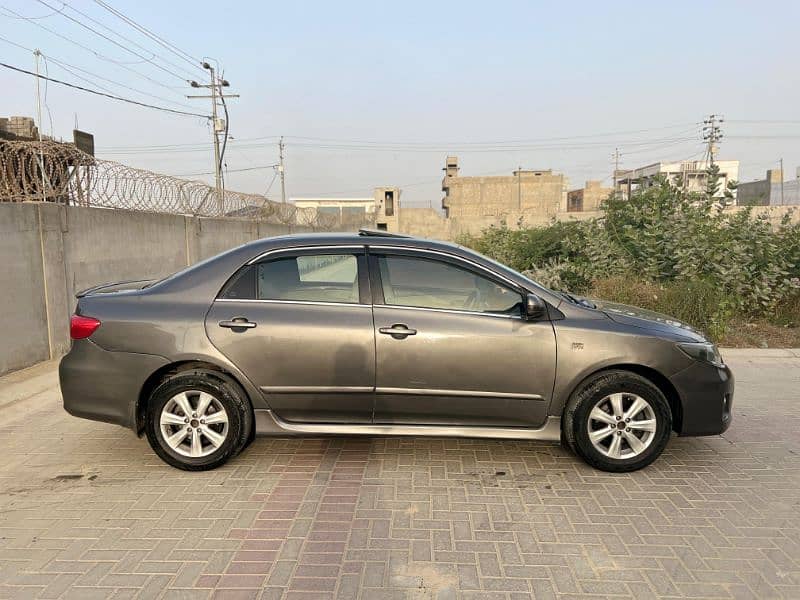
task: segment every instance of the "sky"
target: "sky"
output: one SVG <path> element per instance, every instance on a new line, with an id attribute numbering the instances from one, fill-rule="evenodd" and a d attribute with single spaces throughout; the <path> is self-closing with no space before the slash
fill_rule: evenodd
<path id="1" fill-rule="evenodd" d="M 33 71 L 35 47 L 45 55 L 40 68 L 56 79 L 175 110 L 209 114 L 210 100 L 185 98 L 194 92 L 186 80 L 209 77 L 197 64 L 206 57 L 218 65 L 236 98 L 228 99 L 230 134 L 226 155 L 227 189 L 261 193 L 280 200 L 280 184 L 273 166 L 278 160 L 278 138 L 285 136 L 286 197 L 369 197 L 376 186 L 400 186 L 402 205 L 440 207 L 442 170 L 447 154 L 458 155 L 462 175 L 509 174 L 519 166 L 565 173 L 573 190 L 589 179 L 612 181 L 612 152 L 619 147 L 622 169 L 659 161 L 702 157 L 701 124 L 712 113 L 725 117 L 718 159 L 740 159 L 740 181 L 759 179 L 783 157 L 787 180 L 800 165 L 800 2 L 778 0 L 767 5 L 751 2 L 417 2 L 250 2 L 85 0 L 0 0 L 0 62 Z M 48 83 L 43 111 L 44 132 L 70 140 L 74 126 L 94 134 L 98 157 L 167 174 L 214 182 L 211 134 L 207 119 L 136 106 Z M 36 85 L 32 77 L 0 67 L 0 115 L 36 115 Z M 157 35 L 169 49 L 135 28 L 131 22 Z M 131 20 L 119 19 L 107 6 Z"/>

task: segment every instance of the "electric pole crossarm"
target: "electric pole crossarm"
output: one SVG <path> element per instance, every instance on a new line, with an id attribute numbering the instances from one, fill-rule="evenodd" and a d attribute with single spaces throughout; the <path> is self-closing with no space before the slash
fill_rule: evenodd
<path id="1" fill-rule="evenodd" d="M 717 151 L 718 149 L 717 145 L 723 137 L 721 126 L 725 119 L 715 114 L 710 114 L 703 122 L 703 141 L 707 143 L 707 151 L 710 164 L 714 166 Z"/>

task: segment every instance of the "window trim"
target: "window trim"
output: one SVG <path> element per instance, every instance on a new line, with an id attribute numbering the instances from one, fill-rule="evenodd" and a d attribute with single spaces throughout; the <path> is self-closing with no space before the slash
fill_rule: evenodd
<path id="1" fill-rule="evenodd" d="M 276 304 L 309 305 L 334 306 L 342 306 L 363 308 L 372 306 L 368 303 L 349 303 L 343 302 L 321 301 L 291 300 L 261 299 L 229 298 L 216 298 L 214 302 L 233 303 L 253 303 Z"/>
<path id="2" fill-rule="evenodd" d="M 522 314 L 514 314 L 498 313 L 474 311 L 454 309 L 446 309 L 400 305 L 378 304 L 374 304 L 373 308 L 397 309 L 401 310 L 424 311 L 451 314 L 475 316 L 480 316 L 498 318 L 519 320 L 523 320 Z"/>
<path id="3" fill-rule="evenodd" d="M 371 306 L 370 282 L 368 272 L 366 248 L 364 245 L 326 245 L 322 246 L 304 246 L 277 248 L 264 252 L 246 262 L 226 281 L 217 294 L 215 301 L 226 302 L 245 302 L 313 305 Z M 222 297 L 232 282 L 239 278 L 245 270 L 253 268 L 258 264 L 288 258 L 296 258 L 300 256 L 327 255 L 333 254 L 351 255 L 356 257 L 357 263 L 357 273 L 359 302 L 340 302 L 320 300 L 309 301 L 305 300 L 289 300 L 250 298 L 226 298 Z M 256 296 L 258 290 L 254 290 Z"/>
<path id="4" fill-rule="evenodd" d="M 522 308 L 520 308 L 519 314 L 449 309 L 392 304 L 386 304 L 378 260 L 379 256 L 404 256 L 452 265 L 489 280 L 508 288 L 519 295 L 521 307 L 523 308 L 527 291 L 514 282 L 472 261 L 458 256 L 436 251 L 398 246 L 388 246 L 372 245 L 367 248 L 370 285 L 372 292 L 372 301 L 374 307 L 430 311 L 455 314 L 488 316 L 502 318 L 523 319 Z"/>

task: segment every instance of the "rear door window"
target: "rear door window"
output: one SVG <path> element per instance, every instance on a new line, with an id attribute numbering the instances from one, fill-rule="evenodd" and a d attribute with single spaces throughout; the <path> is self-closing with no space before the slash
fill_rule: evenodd
<path id="1" fill-rule="evenodd" d="M 359 302 L 358 269 L 356 256 L 348 254 L 327 254 L 323 255 L 308 255 L 284 258 L 258 264 L 256 279 L 257 299 L 264 300 L 316 301 L 323 302 L 354 303 Z"/>
<path id="2" fill-rule="evenodd" d="M 247 299 L 289 301 L 301 301 L 343 303 L 359 303 L 359 269 L 357 256 L 353 254 L 341 254 L 305 254 L 297 256 L 282 257 L 248 266 L 229 282 L 221 295 L 222 299 Z"/>

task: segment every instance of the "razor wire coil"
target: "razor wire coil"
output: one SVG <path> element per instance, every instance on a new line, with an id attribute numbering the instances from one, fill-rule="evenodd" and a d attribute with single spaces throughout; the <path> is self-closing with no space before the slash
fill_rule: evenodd
<path id="1" fill-rule="evenodd" d="M 342 223 L 339 217 L 310 208 L 299 208 L 292 204 L 275 202 L 262 195 L 224 190 L 220 199 L 215 188 L 203 182 L 180 178 L 93 157 L 70 144 L 48 141 L 14 141 L 0 140 L 0 202 L 46 201 L 66 205 L 167 213 L 206 217 L 240 217 L 289 226 L 297 225 L 319 230 L 333 229 L 345 225 L 357 227 L 368 223 L 368 214 L 359 222 Z"/>

